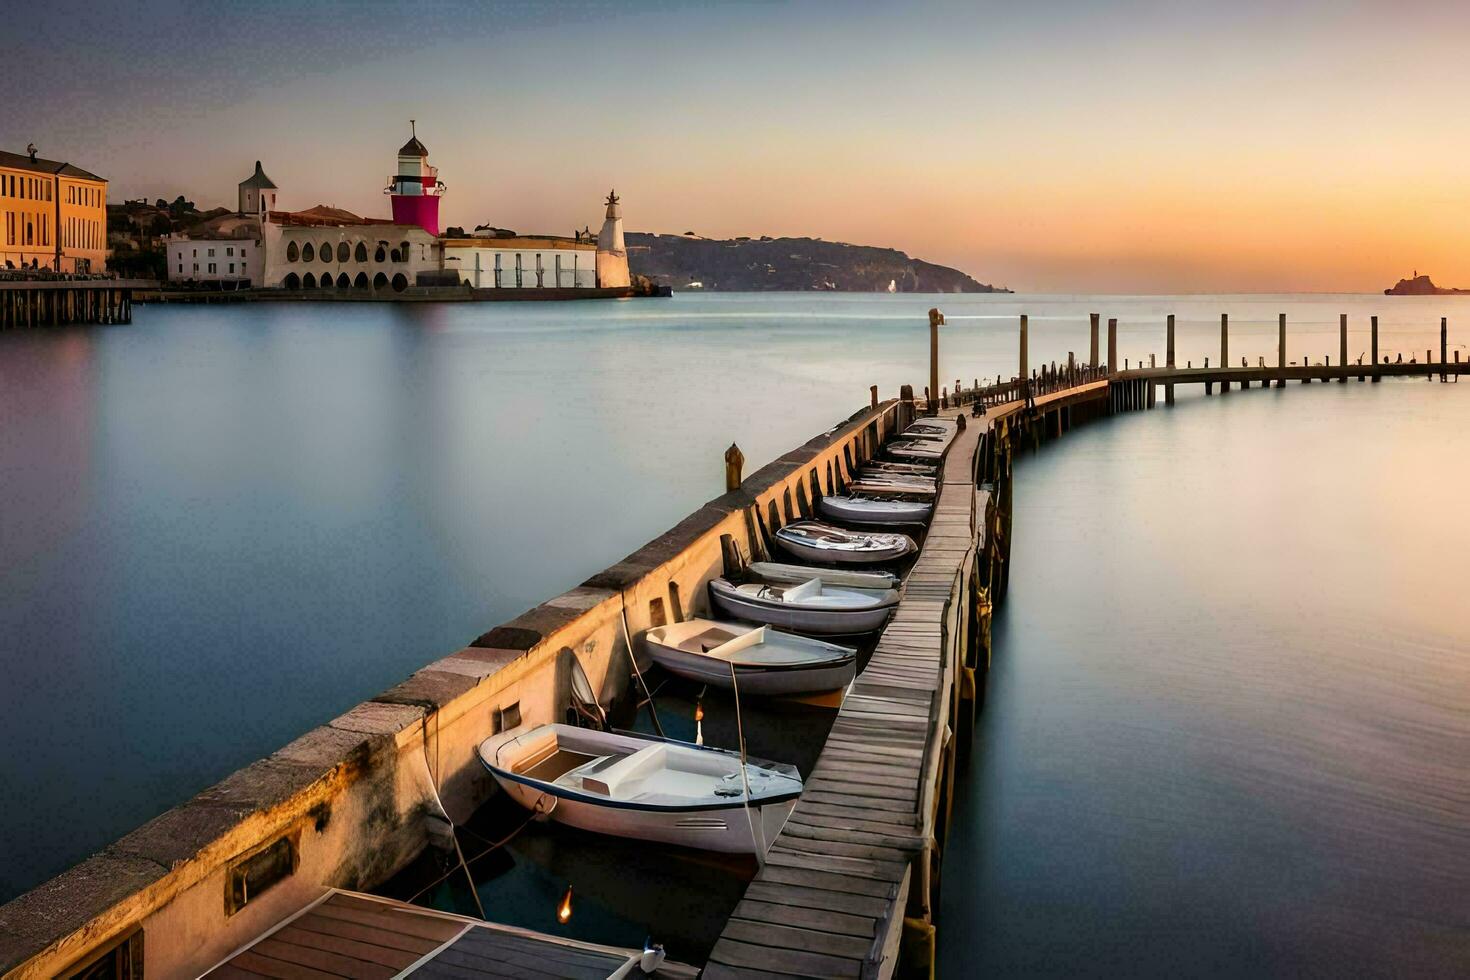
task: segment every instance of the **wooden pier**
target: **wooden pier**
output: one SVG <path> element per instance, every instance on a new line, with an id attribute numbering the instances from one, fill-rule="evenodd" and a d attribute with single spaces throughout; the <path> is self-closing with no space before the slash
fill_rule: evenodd
<path id="1" fill-rule="evenodd" d="M 114 324 L 131 323 L 134 291 L 151 284 L 127 280 L 0 280 L 0 330 L 83 324 Z"/>
<path id="2" fill-rule="evenodd" d="M 1340 340 L 1337 364 L 1288 364 L 1283 354 L 1275 366 L 1176 366 L 1173 316 L 1165 322 L 1166 365 L 1115 370 L 1097 362 L 1099 317 L 1093 315 L 1088 364 L 1069 361 L 1028 369 L 1026 317 L 1020 318 L 1018 377 L 940 391 L 924 408 L 958 419 L 962 428 L 944 458 L 934 516 L 920 553 L 906 580 L 904 597 L 841 709 L 799 801 L 711 953 L 705 976 L 718 979 L 780 976 L 881 977 L 930 974 L 935 960 L 939 868 L 949 823 L 956 767 L 967 755 L 990 661 L 990 622 L 1008 582 L 1012 464 L 1017 448 L 1064 435 L 1074 424 L 1103 415 L 1154 407 L 1159 384 L 1172 404 L 1175 384 L 1204 384 L 1207 391 L 1285 384 L 1393 377 L 1459 378 L 1470 363 L 1448 359 L 1442 322 L 1440 358 L 1413 363 L 1345 364 L 1346 339 Z M 1229 358 L 1229 318 L 1221 316 L 1220 351 Z M 1108 320 L 1108 352 L 1116 359 L 1116 320 Z M 978 401 L 985 415 L 966 419 L 962 413 Z M 1279 338 L 1285 351 L 1285 317 Z"/>

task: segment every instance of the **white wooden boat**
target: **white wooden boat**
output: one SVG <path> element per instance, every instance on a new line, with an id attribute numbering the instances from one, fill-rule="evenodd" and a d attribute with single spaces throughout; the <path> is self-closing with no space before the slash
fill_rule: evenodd
<path id="1" fill-rule="evenodd" d="M 819 577 L 793 587 L 758 583 L 734 584 L 723 578 L 716 578 L 709 583 L 712 605 L 725 613 L 739 618 L 805 633 L 830 634 L 859 634 L 881 628 L 898 604 L 900 594 L 895 590 L 871 590 L 825 586 Z"/>
<path id="2" fill-rule="evenodd" d="M 849 530 L 819 521 L 803 520 L 788 524 L 775 531 L 774 538 L 784 548 L 803 560 L 843 565 L 870 565 L 896 560 L 916 551 L 917 547 L 912 538 L 901 533 Z"/>
<path id="3" fill-rule="evenodd" d="M 932 499 L 937 493 L 937 485 L 935 479 L 897 474 L 874 473 L 870 475 L 861 475 L 848 485 L 848 489 L 851 494 L 870 496 L 905 496 L 920 499 Z"/>
<path id="4" fill-rule="evenodd" d="M 776 839 L 802 790 L 802 780 L 794 766 L 748 759 L 742 779 L 740 756 L 725 750 L 630 733 L 596 731 L 559 724 L 514 729 L 486 739 L 478 747 L 479 758 L 500 786 L 523 807 L 546 814 L 553 821 L 598 833 L 732 853 L 754 853 Z M 749 785 L 749 813 L 746 806 L 746 781 Z"/>
<path id="5" fill-rule="evenodd" d="M 653 628 L 644 635 L 651 658 L 670 672 L 689 679 L 728 689 L 738 685 L 739 693 L 766 696 L 804 694 L 842 689 L 855 678 L 856 653 L 854 649 L 773 629 L 719 621 L 696 619 Z M 730 671 L 733 664 L 737 676 L 733 685 Z"/>
<path id="6" fill-rule="evenodd" d="M 952 440 L 957 433 L 957 427 L 952 423 L 930 420 L 922 420 L 914 423 L 900 433 L 898 438 L 907 439 L 925 439 L 946 442 Z"/>
<path id="7" fill-rule="evenodd" d="M 864 464 L 859 471 L 860 474 L 876 473 L 904 474 L 922 477 L 935 478 L 937 474 L 937 465 L 932 463 L 927 464 L 911 462 L 904 463 L 873 459 Z"/>
<path id="8" fill-rule="evenodd" d="M 948 443 L 925 439 L 904 439 L 887 444 L 883 449 L 887 454 L 900 461 L 916 460 L 937 462 L 943 455 Z"/>
<path id="9" fill-rule="evenodd" d="M 854 494 L 844 497 L 827 495 L 819 499 L 819 508 L 824 516 L 842 522 L 860 524 L 912 524 L 926 522 L 932 511 L 932 503 L 895 499 L 884 499 Z"/>
<path id="10" fill-rule="evenodd" d="M 899 584 L 898 575 L 885 571 L 824 569 L 807 566 L 773 562 L 752 562 L 745 570 L 747 575 L 761 581 L 777 584 L 799 584 L 819 576 L 827 585 L 878 590 L 896 588 Z"/>

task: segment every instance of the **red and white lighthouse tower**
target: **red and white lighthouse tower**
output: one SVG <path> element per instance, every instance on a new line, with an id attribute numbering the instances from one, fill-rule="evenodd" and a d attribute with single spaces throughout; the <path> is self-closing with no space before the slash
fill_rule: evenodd
<path id="1" fill-rule="evenodd" d="M 390 177 L 385 192 L 391 196 L 393 220 L 395 224 L 416 225 L 435 237 L 439 234 L 439 201 L 446 188 L 438 178 L 437 169 L 428 165 L 428 149 L 417 139 L 415 121 L 410 119 L 412 137 L 398 152 L 397 173 Z"/>

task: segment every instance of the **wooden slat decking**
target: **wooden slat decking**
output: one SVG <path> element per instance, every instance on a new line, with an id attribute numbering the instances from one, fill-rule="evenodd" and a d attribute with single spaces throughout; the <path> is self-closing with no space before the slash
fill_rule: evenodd
<path id="1" fill-rule="evenodd" d="M 922 853 L 931 834 L 932 787 L 946 716 L 943 709 L 953 670 L 952 626 L 947 622 L 963 571 L 973 558 L 976 543 L 974 458 L 983 422 L 957 435 L 945 457 L 937 502 L 924 546 L 906 581 L 904 598 L 880 638 L 872 658 L 843 703 L 824 748 L 789 819 L 711 953 L 706 978 L 770 976 L 862 977 L 891 972 L 915 857 Z"/>
<path id="2" fill-rule="evenodd" d="M 372 978 L 421 977 L 436 980 L 488 977 L 571 978 L 575 980 L 602 980 L 622 966 L 635 951 L 588 944 L 444 913 L 374 896 L 332 890 L 235 953 L 204 976 L 226 980 L 257 980 L 261 978 Z M 698 974 L 692 967 L 666 961 L 655 976 L 691 978 Z"/>

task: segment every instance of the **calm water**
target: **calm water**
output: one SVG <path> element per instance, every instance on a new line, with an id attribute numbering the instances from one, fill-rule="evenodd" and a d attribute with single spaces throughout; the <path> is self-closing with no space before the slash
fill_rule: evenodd
<path id="1" fill-rule="evenodd" d="M 942 371 L 949 380 L 1014 371 L 1016 312 L 1031 313 L 1032 363 L 1087 351 L 1086 313 L 1121 317 L 1120 357 L 1163 353 L 1163 314 L 1178 313 L 1180 361 L 1218 354 L 1218 312 L 1231 312 L 1233 356 L 1274 355 L 1277 310 L 1292 314 L 1292 356 L 1336 354 L 1336 313 L 1354 314 L 1354 354 L 1366 347 L 1366 315 L 1381 312 L 1385 353 L 1437 347 L 1438 315 L 1470 320 L 1465 299 L 1353 297 L 859 297 L 766 295 L 681 297 L 662 302 L 419 307 L 286 305 L 141 309 L 131 327 L 0 337 L 0 731 L 9 752 L 0 757 L 0 899 L 43 879 L 210 783 L 629 552 L 721 490 L 723 448 L 737 440 L 752 470 L 863 405 L 869 384 L 923 383 L 929 305 L 947 310 Z M 1458 592 L 1455 475 L 1430 472 L 1470 419 L 1470 391 L 1423 383 L 1238 394 L 1083 430 L 1022 468 L 1016 564 L 992 690 L 966 830 L 946 866 L 946 898 L 985 920 L 983 936 L 1051 934 L 1023 963 L 998 946 L 979 949 L 996 967 L 1072 969 L 1130 943 L 1178 942 L 1179 918 L 1210 923 L 1282 956 L 1356 925 L 1324 907 L 1297 907 L 1307 873 L 1270 887 L 1231 868 L 1284 868 L 1276 844 L 1379 893 L 1388 887 L 1362 865 L 1399 867 L 1401 921 L 1438 920 L 1433 891 L 1454 862 L 1414 863 L 1464 819 L 1463 775 L 1441 769 L 1466 751 L 1464 674 L 1454 674 L 1461 637 L 1436 603 Z M 1078 826 L 1052 825 L 1036 813 L 1094 819 L 1109 807 L 1151 826 L 1078 842 Z M 1105 727 L 1119 754 L 1197 776 L 1203 788 L 1137 765 L 1129 780 L 1101 779 L 1104 741 L 1093 726 Z M 1360 794 L 1335 811 L 1309 792 L 1318 779 Z M 1226 783 L 1266 802 L 1240 816 L 1218 801 Z M 1231 819 L 1236 850 L 1187 846 Z M 1442 824 L 1391 815 L 1438 799 Z M 1192 910 L 1181 904 L 1180 880 L 1202 882 Z M 1323 744 L 1351 762 L 1325 770 Z M 1392 849 L 1363 843 L 1404 830 Z M 1229 917 L 1242 907 L 1254 914 L 1249 931 Z M 1078 843 L 1066 855 L 1049 833 Z"/>
<path id="2" fill-rule="evenodd" d="M 1470 589 L 1466 457 L 1457 449 L 1470 423 L 1470 387 L 1407 382 L 1360 386 L 1354 382 L 1182 399 L 1174 410 L 1129 415 L 1084 428 L 1020 461 L 1015 492 L 1014 561 L 1008 603 L 996 623 L 994 671 L 946 857 L 941 933 L 967 937 L 941 946 L 945 975 L 1217 977 L 1463 976 L 1470 972 Z"/>

